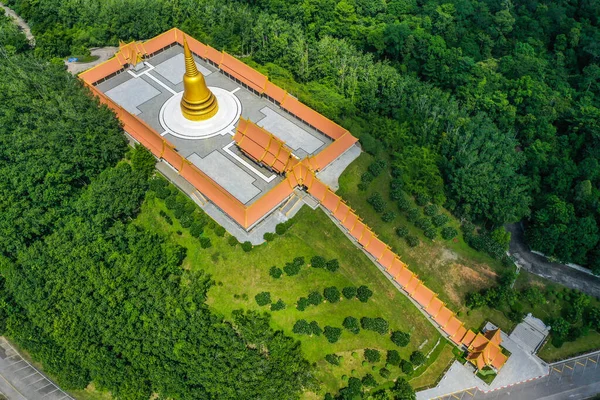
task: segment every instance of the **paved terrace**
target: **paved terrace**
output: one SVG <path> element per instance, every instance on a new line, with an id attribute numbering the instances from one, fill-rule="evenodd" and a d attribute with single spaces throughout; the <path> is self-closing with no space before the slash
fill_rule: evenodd
<path id="1" fill-rule="evenodd" d="M 134 71 L 128 70 L 109 78 L 96 87 L 133 115 L 136 115 L 176 147 L 177 151 L 245 205 L 251 204 L 282 181 L 282 177 L 270 170 L 256 163 L 240 151 L 232 140 L 238 120 L 234 122 L 227 131 L 212 137 L 193 139 L 188 139 L 176 136 L 170 133 L 160 120 L 160 110 L 167 101 L 176 94 L 183 91 L 182 77 L 185 71 L 183 48 L 177 44 L 147 59 L 144 67 Z M 198 69 L 205 77 L 208 86 L 223 89 L 231 93 L 238 99 L 241 106 L 241 116 L 259 125 L 283 141 L 292 150 L 294 155 L 300 159 L 317 154 L 332 142 L 330 138 L 282 110 L 277 106 L 240 85 L 203 60 L 195 56 Z"/>

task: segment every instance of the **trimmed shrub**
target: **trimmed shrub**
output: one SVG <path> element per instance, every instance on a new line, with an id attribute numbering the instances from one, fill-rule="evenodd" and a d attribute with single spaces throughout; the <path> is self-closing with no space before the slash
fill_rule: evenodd
<path id="1" fill-rule="evenodd" d="M 228 244 L 233 247 L 237 246 L 239 243 L 239 242 L 235 236 L 229 236 L 228 239 Z"/>
<path id="2" fill-rule="evenodd" d="M 384 319 L 380 317 L 372 318 L 367 317 L 363 317 L 360 321 L 362 329 L 374 331 L 381 334 L 387 334 L 389 330 L 389 323 Z"/>
<path id="3" fill-rule="evenodd" d="M 212 245 L 211 241 L 209 238 L 205 237 L 200 237 L 200 244 L 201 248 L 206 249 L 206 248 L 210 248 Z"/>
<path id="4" fill-rule="evenodd" d="M 430 219 L 426 217 L 421 217 L 423 218 L 420 218 L 416 221 L 414 223 L 415 226 L 423 230 L 431 229 L 433 226 L 433 225 Z"/>
<path id="5" fill-rule="evenodd" d="M 276 302 L 271 304 L 271 311 L 277 311 L 282 310 L 286 308 L 286 304 L 281 300 L 283 299 L 280 299 Z"/>
<path id="6" fill-rule="evenodd" d="M 311 267 L 316 268 L 325 268 L 325 267 L 327 263 L 325 258 L 321 256 L 315 256 L 310 259 Z"/>
<path id="7" fill-rule="evenodd" d="M 370 387 L 372 387 L 377 386 L 377 382 L 373 376 L 374 375 L 372 375 L 368 373 L 363 377 L 361 381 L 363 386 Z"/>
<path id="8" fill-rule="evenodd" d="M 357 291 L 356 287 L 350 286 L 342 289 L 342 293 L 345 298 L 347 299 L 351 299 L 355 297 L 356 297 Z"/>
<path id="9" fill-rule="evenodd" d="M 347 316 L 344 320 L 342 324 L 344 328 L 357 335 L 360 331 L 359 325 L 359 321 L 355 318 L 351 316 Z"/>
<path id="10" fill-rule="evenodd" d="M 368 300 L 373 294 L 373 293 L 367 286 L 363 285 L 361 285 L 357 290 L 357 298 L 362 302 L 366 303 Z"/>
<path id="11" fill-rule="evenodd" d="M 397 201 L 403 198 L 405 196 L 401 187 L 396 187 L 398 188 L 392 188 L 390 191 L 390 199 L 394 201 Z"/>
<path id="12" fill-rule="evenodd" d="M 322 303 L 323 301 L 323 296 L 317 291 L 312 291 L 308 296 L 308 302 L 311 304 L 316 306 Z"/>
<path id="13" fill-rule="evenodd" d="M 326 262 L 326 269 L 330 271 L 330 272 L 334 272 L 338 270 L 339 268 L 339 261 L 336 259 L 332 259 Z"/>
<path id="14" fill-rule="evenodd" d="M 431 200 L 431 198 L 427 195 L 422 193 L 418 193 L 415 198 L 416 204 L 420 206 L 424 206 L 428 204 Z"/>
<path id="15" fill-rule="evenodd" d="M 271 303 L 271 301 L 270 292 L 261 292 L 255 296 L 255 299 L 257 303 L 259 306 L 263 306 Z"/>
<path id="16" fill-rule="evenodd" d="M 413 235 L 407 235 L 405 238 L 405 239 L 407 243 L 410 247 L 414 247 L 418 246 L 420 241 L 419 241 L 418 237 L 417 237 Z"/>
<path id="17" fill-rule="evenodd" d="M 420 218 L 421 214 L 419 209 L 417 208 L 412 208 L 407 211 L 407 215 L 406 219 L 410 222 L 414 222 Z"/>
<path id="18" fill-rule="evenodd" d="M 340 365 L 340 359 L 341 357 L 335 354 L 328 354 L 325 356 L 325 360 L 329 363 L 336 366 Z"/>
<path id="19" fill-rule="evenodd" d="M 324 330 L 323 331 L 324 336 L 326 337 L 329 343 L 334 343 L 338 341 L 340 336 L 342 332 L 341 328 L 333 327 L 329 326 L 325 326 Z"/>
<path id="20" fill-rule="evenodd" d="M 424 231 L 424 236 L 432 240 L 436 238 L 437 236 L 437 231 L 433 228 L 431 228 Z"/>
<path id="21" fill-rule="evenodd" d="M 377 192 L 376 192 L 372 194 L 367 198 L 367 202 L 373 207 L 376 212 L 380 213 L 384 211 L 385 207 L 385 202 L 381 194 Z"/>
<path id="22" fill-rule="evenodd" d="M 398 199 L 397 203 L 399 210 L 405 212 L 411 209 L 411 205 L 410 201 L 406 198 L 402 197 L 403 198 Z"/>
<path id="23" fill-rule="evenodd" d="M 387 352 L 386 359 L 386 363 L 387 363 L 394 366 L 398 366 L 401 362 L 401 358 L 398 351 L 396 350 L 388 350 Z"/>
<path id="24" fill-rule="evenodd" d="M 293 329 L 292 328 L 293 333 L 305 335 L 310 335 L 311 331 L 310 325 L 306 320 L 302 319 L 295 322 Z"/>
<path id="25" fill-rule="evenodd" d="M 292 262 L 292 263 L 296 265 L 303 266 L 305 263 L 305 258 L 301 256 L 299 257 L 295 257 Z"/>
<path id="26" fill-rule="evenodd" d="M 406 360 L 402 360 L 400 363 L 400 367 L 403 373 L 407 375 L 411 375 L 413 373 L 414 369 L 413 364 L 410 362 Z"/>
<path id="27" fill-rule="evenodd" d="M 408 235 L 409 234 L 409 230 L 407 227 L 401 226 L 396 228 L 396 234 L 400 237 L 402 238 Z"/>
<path id="28" fill-rule="evenodd" d="M 288 225 L 284 223 L 280 223 L 276 225 L 276 233 L 279 235 L 284 235 L 288 228 Z"/>
<path id="29" fill-rule="evenodd" d="M 241 247 L 244 252 L 250 252 L 253 248 L 252 242 L 246 241 L 242 243 Z"/>
<path id="30" fill-rule="evenodd" d="M 310 324 L 311 335 L 312 334 L 318 336 L 319 336 L 322 334 L 322 330 L 319 326 L 317 321 L 312 321 Z"/>
<path id="31" fill-rule="evenodd" d="M 371 163 L 368 168 L 368 172 L 372 174 L 375 177 L 379 176 L 383 171 L 387 165 L 386 161 L 382 159 L 380 159 Z"/>
<path id="32" fill-rule="evenodd" d="M 214 230 L 215 234 L 220 237 L 223 237 L 225 235 L 226 229 L 219 225 L 217 225 Z"/>
<path id="33" fill-rule="evenodd" d="M 263 235 L 263 239 L 267 242 L 270 242 L 274 240 L 276 236 L 275 235 L 275 234 L 271 232 L 267 232 Z"/>
<path id="34" fill-rule="evenodd" d="M 418 366 L 422 364 L 426 361 L 426 356 L 425 358 L 424 354 L 417 350 L 413 352 L 410 357 L 410 362 L 414 365 Z"/>
<path id="35" fill-rule="evenodd" d="M 443 239 L 448 240 L 452 239 L 458 235 L 458 231 L 455 228 L 451 227 L 446 227 L 441 230 L 441 234 Z"/>
<path id="36" fill-rule="evenodd" d="M 199 223 L 198 221 L 194 221 L 190 227 L 190 234 L 196 238 L 201 236 L 204 231 L 204 224 Z"/>
<path id="37" fill-rule="evenodd" d="M 310 304 L 310 303 L 307 298 L 303 297 L 299 298 L 301 299 L 298 299 L 296 307 L 299 311 L 304 311 Z"/>
<path id="38" fill-rule="evenodd" d="M 365 184 L 366 185 L 370 184 L 374 179 L 375 177 L 371 172 L 367 171 L 361 175 L 361 183 Z"/>
<path id="39" fill-rule="evenodd" d="M 396 218 L 396 214 L 392 211 L 387 210 L 389 211 L 384 212 L 381 217 L 382 221 L 386 222 L 390 222 L 394 220 Z"/>
<path id="40" fill-rule="evenodd" d="M 449 222 L 450 218 L 445 214 L 439 214 L 432 217 L 432 222 L 435 227 L 439 227 L 444 225 Z"/>
<path id="41" fill-rule="evenodd" d="M 286 263 L 283 269 L 288 276 L 292 276 L 296 275 L 300 272 L 301 268 L 301 264 L 295 263 L 294 262 L 290 263 Z"/>
<path id="42" fill-rule="evenodd" d="M 173 210 L 176 208 L 177 204 L 176 195 L 174 194 L 170 194 L 165 200 L 165 205 L 169 210 Z"/>
<path id="43" fill-rule="evenodd" d="M 367 190 L 369 185 L 367 184 L 369 183 L 361 182 L 357 185 L 358 190 L 363 192 Z"/>
<path id="44" fill-rule="evenodd" d="M 280 278 L 282 274 L 283 273 L 281 269 L 275 266 L 272 266 L 269 271 L 270 276 L 276 279 Z"/>
<path id="45" fill-rule="evenodd" d="M 371 363 L 379 362 L 381 358 L 380 352 L 378 350 L 374 349 L 365 349 L 364 352 L 364 356 L 365 360 Z"/>
<path id="46" fill-rule="evenodd" d="M 379 372 L 380 376 L 387 379 L 388 378 L 390 377 L 391 373 L 387 368 L 381 368 L 381 370 Z"/>
<path id="47" fill-rule="evenodd" d="M 437 205 L 433 204 L 430 204 L 424 207 L 424 214 L 427 216 L 432 217 L 439 213 L 439 208 Z"/>
<path id="48" fill-rule="evenodd" d="M 333 303 L 337 303 L 340 299 L 340 293 L 336 286 L 332 286 L 334 287 L 328 287 L 324 289 L 323 295 L 328 302 Z"/>
<path id="49" fill-rule="evenodd" d="M 406 332 L 398 331 L 393 331 L 391 335 L 391 341 L 395 344 L 400 347 L 405 347 L 409 344 L 410 340 L 410 333 Z"/>

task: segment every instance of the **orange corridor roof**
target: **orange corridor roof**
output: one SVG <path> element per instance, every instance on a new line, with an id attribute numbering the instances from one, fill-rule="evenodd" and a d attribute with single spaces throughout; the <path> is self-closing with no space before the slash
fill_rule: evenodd
<path id="1" fill-rule="evenodd" d="M 283 142 L 262 128 L 247 120 L 240 118 L 234 139 L 235 142 L 242 151 L 257 161 L 270 167 L 278 173 L 283 173 L 288 166 L 292 157 L 291 150 L 286 147 Z"/>

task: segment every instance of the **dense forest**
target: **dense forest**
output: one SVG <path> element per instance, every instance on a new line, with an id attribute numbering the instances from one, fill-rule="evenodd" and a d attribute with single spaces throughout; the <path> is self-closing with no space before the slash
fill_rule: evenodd
<path id="1" fill-rule="evenodd" d="M 181 266 L 187 251 L 167 237 L 150 232 L 132 223 L 146 195 L 156 159 L 142 147 L 130 151 L 118 121 L 110 110 L 97 102 L 76 78 L 64 71 L 64 67 L 34 57 L 23 35 L 16 31 L 7 17 L 0 20 L 0 39 L 0 314 L 0 333 L 8 336 L 29 351 L 65 389 L 84 389 L 91 381 L 121 399 L 175 398 L 180 399 L 295 399 L 306 387 L 313 388 L 312 368 L 303 358 L 299 343 L 270 327 L 268 314 L 235 311 L 230 322 L 211 311 L 205 303 L 207 291 L 214 283 L 207 274 L 184 270 Z"/>
<path id="2" fill-rule="evenodd" d="M 490 230 L 507 223 L 525 220 L 530 246 L 560 260 L 580 263 L 600 272 L 599 221 L 600 145 L 600 3 L 593 0 L 531 0 L 527 1 L 455 0 L 306 0 L 302 1 L 268 0 L 153 0 L 149 1 L 9 0 L 8 4 L 30 22 L 37 39 L 36 54 L 47 57 L 81 54 L 88 47 L 117 43 L 117 39 L 147 39 L 175 25 L 209 44 L 252 62 L 260 63 L 269 76 L 318 110 L 346 126 L 361 139 L 365 150 L 388 158 L 402 175 L 406 191 L 427 196 L 456 215 Z"/>

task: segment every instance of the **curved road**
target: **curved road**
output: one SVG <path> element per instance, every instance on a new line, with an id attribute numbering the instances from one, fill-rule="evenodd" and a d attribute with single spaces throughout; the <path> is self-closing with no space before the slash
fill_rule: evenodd
<path id="1" fill-rule="evenodd" d="M 522 226 L 519 222 L 514 224 L 506 225 L 506 229 L 511 233 L 511 240 L 509 248 L 510 255 L 513 256 L 517 264 L 526 271 L 573 289 L 577 289 L 596 298 L 600 298 L 600 277 L 594 276 L 562 264 L 549 261 L 546 257 L 533 253 L 526 243 Z"/>
<path id="2" fill-rule="evenodd" d="M 19 16 L 11 9 L 7 7 L 2 3 L 0 3 L 0 7 L 4 9 L 5 13 L 14 20 L 17 25 L 18 25 L 26 36 L 27 40 L 33 45 L 35 44 L 35 39 L 28 24 Z"/>

